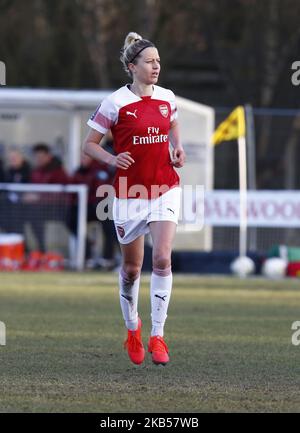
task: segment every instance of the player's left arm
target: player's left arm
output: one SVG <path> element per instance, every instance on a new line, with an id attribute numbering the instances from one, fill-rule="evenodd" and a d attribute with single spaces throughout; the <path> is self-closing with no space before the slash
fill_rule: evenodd
<path id="1" fill-rule="evenodd" d="M 181 143 L 179 129 L 179 125 L 177 120 L 174 120 L 171 122 L 169 134 L 171 144 L 173 148 L 172 153 L 172 159 L 171 164 L 176 167 L 178 168 L 183 167 L 186 158 L 185 153 L 183 147 Z"/>

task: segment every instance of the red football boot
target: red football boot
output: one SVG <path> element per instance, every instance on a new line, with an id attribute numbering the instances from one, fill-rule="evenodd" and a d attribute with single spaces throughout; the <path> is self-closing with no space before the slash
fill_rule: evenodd
<path id="1" fill-rule="evenodd" d="M 128 330 L 128 337 L 126 341 L 124 343 L 124 348 L 127 348 L 128 353 L 130 360 L 134 363 L 139 365 L 140 364 L 144 361 L 145 356 L 145 352 L 144 347 L 142 341 L 141 331 L 142 323 L 140 317 L 138 320 L 138 329 L 134 331 Z"/>
<path id="2" fill-rule="evenodd" d="M 169 355 L 168 357 L 169 350 L 162 336 L 151 336 L 149 340 L 148 347 L 148 352 L 152 354 L 152 360 L 154 364 L 159 365 L 159 364 L 166 365 L 169 361 Z"/>

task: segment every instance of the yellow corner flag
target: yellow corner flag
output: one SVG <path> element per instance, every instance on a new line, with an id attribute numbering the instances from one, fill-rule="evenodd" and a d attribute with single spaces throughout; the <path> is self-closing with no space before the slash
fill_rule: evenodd
<path id="1" fill-rule="evenodd" d="M 236 107 L 231 113 L 218 127 L 215 131 L 212 137 L 212 144 L 215 145 L 220 143 L 223 141 L 228 141 L 236 139 L 240 137 L 245 137 L 245 117 L 244 108 L 241 106 Z"/>

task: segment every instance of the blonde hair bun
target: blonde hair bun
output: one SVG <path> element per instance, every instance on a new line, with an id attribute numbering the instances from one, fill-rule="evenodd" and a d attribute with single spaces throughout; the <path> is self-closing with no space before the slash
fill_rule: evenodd
<path id="1" fill-rule="evenodd" d="M 125 71 L 132 79 L 132 73 L 128 67 L 129 63 L 137 63 L 137 58 L 144 49 L 150 47 L 156 47 L 152 42 L 145 39 L 142 36 L 135 32 L 131 32 L 127 34 L 125 39 L 123 48 L 121 50 L 121 54 L 120 59 L 123 65 Z"/>
<path id="2" fill-rule="evenodd" d="M 134 32 L 129 32 L 125 39 L 123 50 L 124 48 L 124 51 L 131 45 L 138 41 L 144 39 L 138 33 Z"/>

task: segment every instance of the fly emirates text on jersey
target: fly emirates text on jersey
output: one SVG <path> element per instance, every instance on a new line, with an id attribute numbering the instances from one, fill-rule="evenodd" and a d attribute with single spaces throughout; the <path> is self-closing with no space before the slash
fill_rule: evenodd
<path id="1" fill-rule="evenodd" d="M 133 136 L 133 145 L 142 144 L 163 143 L 168 141 L 168 135 L 158 133 L 160 132 L 160 128 L 156 127 L 147 127 L 148 133 L 149 134 L 145 136 L 141 136 L 137 135 Z"/>

